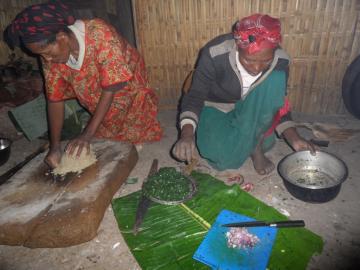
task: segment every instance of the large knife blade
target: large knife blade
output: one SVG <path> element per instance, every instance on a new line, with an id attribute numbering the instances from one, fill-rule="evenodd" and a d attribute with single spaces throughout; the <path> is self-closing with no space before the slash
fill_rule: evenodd
<path id="1" fill-rule="evenodd" d="M 140 226 L 142 223 L 149 207 L 151 203 L 151 200 L 142 194 L 139 201 L 136 213 L 135 221 L 133 229 L 134 236 L 138 233 Z M 149 173 L 147 178 L 156 173 L 158 169 L 158 160 L 154 159 L 151 166 Z M 143 187 L 145 182 L 148 180 L 146 178 L 142 186 Z"/>
<path id="2" fill-rule="evenodd" d="M 269 222 L 261 221 L 255 221 L 241 222 L 235 223 L 223 224 L 222 227 L 258 227 L 265 226 L 281 228 L 288 227 L 303 227 L 306 225 L 305 224 L 303 220 L 288 220 L 284 221 Z"/>
<path id="3" fill-rule="evenodd" d="M 45 144 L 41 146 L 34 152 L 26 157 L 25 158 L 25 159 L 10 169 L 0 176 L 0 185 L 4 183 L 14 175 L 22 168 L 28 163 L 40 154 L 46 151 L 49 147 L 49 143 L 47 141 Z"/>

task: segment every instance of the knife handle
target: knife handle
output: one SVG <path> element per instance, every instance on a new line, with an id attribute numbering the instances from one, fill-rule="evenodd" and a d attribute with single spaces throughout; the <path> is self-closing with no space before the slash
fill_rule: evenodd
<path id="1" fill-rule="evenodd" d="M 273 223 L 270 223 L 269 226 L 274 227 L 280 228 L 289 227 L 303 227 L 305 226 L 305 222 L 302 220 L 289 220 L 285 221 L 281 221 Z"/>
<path id="2" fill-rule="evenodd" d="M 321 140 L 311 139 L 310 141 L 314 144 L 321 147 L 328 147 L 329 143 L 329 141 L 327 140 Z"/>

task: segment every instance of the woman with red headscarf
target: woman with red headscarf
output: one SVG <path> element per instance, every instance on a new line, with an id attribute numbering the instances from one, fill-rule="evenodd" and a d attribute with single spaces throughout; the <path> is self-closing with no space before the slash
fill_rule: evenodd
<path id="1" fill-rule="evenodd" d="M 197 150 L 215 169 L 222 170 L 239 168 L 250 155 L 256 171 L 260 174 L 267 174 L 274 169 L 274 165 L 264 154 L 275 142 L 274 130 L 288 142 L 294 150 L 310 150 L 313 154 L 315 150 L 314 145 L 300 137 L 296 131 L 291 119 L 289 102 L 286 97 L 286 88 L 288 73 L 289 57 L 279 46 L 281 39 L 281 32 L 280 21 L 267 15 L 255 14 L 238 21 L 233 28 L 233 33 L 219 36 L 210 41 L 201 49 L 189 92 L 183 96 L 180 118 L 181 135 L 172 152 L 178 159 L 191 161 Z"/>
<path id="2" fill-rule="evenodd" d="M 20 13 L 6 30 L 7 41 L 13 46 L 22 44 L 33 53 L 40 56 L 43 66 L 48 104 L 48 115 L 50 131 L 50 150 L 45 160 L 52 168 L 57 166 L 62 154 L 60 148 L 60 136 L 64 118 L 64 100 L 75 98 L 91 113 L 92 117 L 83 132 L 76 138 L 69 142 L 66 150 L 71 154 L 75 153 L 79 156 L 84 147 L 89 151 L 89 143 L 93 137 L 98 137 L 137 143 L 160 140 L 162 132 L 160 125 L 156 118 L 157 114 L 157 98 L 154 92 L 150 87 L 148 82 L 143 59 L 135 49 L 108 24 L 100 19 L 86 20 L 76 20 L 72 15 L 68 7 L 57 1 L 50 1 L 49 3 L 30 6 Z"/>

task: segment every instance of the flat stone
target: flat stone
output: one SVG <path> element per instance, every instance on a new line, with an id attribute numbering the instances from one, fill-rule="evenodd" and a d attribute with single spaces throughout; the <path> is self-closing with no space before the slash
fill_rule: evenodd
<path id="1" fill-rule="evenodd" d="M 0 186 L 0 244 L 9 245 L 20 245 L 33 248 L 42 247 L 64 247 L 79 244 L 90 240 L 96 236 L 97 230 L 114 194 L 126 180 L 138 159 L 137 151 L 133 145 L 126 143 L 111 141 L 96 141 L 93 145 L 98 161 L 83 171 L 80 175 L 72 174 L 67 175 L 64 180 L 55 182 L 47 171 L 47 167 L 43 162 L 45 153 L 36 157 L 4 184 Z"/>

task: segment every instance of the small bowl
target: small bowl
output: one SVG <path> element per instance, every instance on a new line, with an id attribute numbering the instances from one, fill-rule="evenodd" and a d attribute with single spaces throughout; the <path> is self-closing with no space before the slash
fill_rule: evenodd
<path id="1" fill-rule="evenodd" d="M 0 166 L 6 163 L 8 160 L 10 156 L 11 144 L 12 144 L 11 140 L 4 138 L 0 138 Z"/>
<path id="2" fill-rule="evenodd" d="M 330 201 L 336 197 L 340 191 L 341 185 L 347 177 L 348 171 L 346 164 L 340 159 L 334 155 L 323 151 L 317 151 L 315 156 L 311 155 L 310 151 L 301 151 L 290 154 L 281 160 L 278 165 L 278 171 L 284 182 L 284 184 L 288 191 L 295 197 L 301 200 L 309 202 L 317 202 L 317 203 Z"/>

